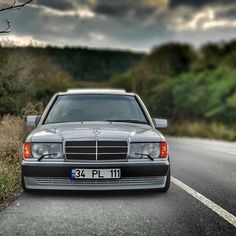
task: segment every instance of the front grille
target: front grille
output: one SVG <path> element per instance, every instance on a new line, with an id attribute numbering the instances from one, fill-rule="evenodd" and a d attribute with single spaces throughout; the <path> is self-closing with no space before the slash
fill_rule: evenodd
<path id="1" fill-rule="evenodd" d="M 65 148 L 66 158 L 69 160 L 119 160 L 123 160 L 127 159 L 127 155 L 128 149 L 127 141 L 115 141 L 93 140 L 91 141 L 66 141 L 65 144 Z"/>

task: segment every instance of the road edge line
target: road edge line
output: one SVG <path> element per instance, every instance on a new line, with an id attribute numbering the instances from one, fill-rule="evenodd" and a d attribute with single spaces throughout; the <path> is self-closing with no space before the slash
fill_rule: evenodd
<path id="1" fill-rule="evenodd" d="M 190 187 L 179 180 L 172 176 L 171 177 L 171 182 L 173 183 L 185 191 L 196 199 L 198 200 L 209 208 L 235 227 L 236 227 L 236 217 L 232 214 L 227 211 L 212 201 L 196 191 Z"/>

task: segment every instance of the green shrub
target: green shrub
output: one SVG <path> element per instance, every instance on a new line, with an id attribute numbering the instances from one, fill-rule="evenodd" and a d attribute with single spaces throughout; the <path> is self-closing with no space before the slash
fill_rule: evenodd
<path id="1" fill-rule="evenodd" d="M 199 137 L 211 139 L 218 139 L 231 141 L 235 141 L 236 139 L 236 127 L 229 127 L 221 123 L 217 123 L 215 122 L 211 123 L 203 122 L 197 122 L 199 121 L 194 122 L 184 121 L 186 122 L 181 122 L 173 124 L 170 124 L 168 128 L 165 130 L 163 130 L 163 133 L 174 136 L 182 136 L 195 137 Z"/>

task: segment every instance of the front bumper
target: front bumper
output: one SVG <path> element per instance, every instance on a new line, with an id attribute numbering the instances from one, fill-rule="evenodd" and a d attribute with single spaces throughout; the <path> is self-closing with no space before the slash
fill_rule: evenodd
<path id="1" fill-rule="evenodd" d="M 22 171 L 25 184 L 25 187 L 29 189 L 41 189 L 64 190 L 110 190 L 133 189 L 146 189 L 163 188 L 165 185 L 167 176 L 169 169 L 169 161 L 139 162 L 123 162 L 95 163 L 73 162 L 33 162 L 23 160 L 22 165 Z M 71 168 L 93 168 L 97 169 L 102 168 L 121 168 L 121 179 L 91 180 L 92 179 L 84 180 L 72 180 L 70 177 Z"/>

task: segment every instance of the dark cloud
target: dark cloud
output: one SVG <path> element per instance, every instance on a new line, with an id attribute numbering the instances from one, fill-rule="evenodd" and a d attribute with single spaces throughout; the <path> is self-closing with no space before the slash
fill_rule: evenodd
<path id="1" fill-rule="evenodd" d="M 229 4 L 235 2 L 236 2 L 236 0 L 170 0 L 170 7 L 185 6 L 190 6 L 192 7 L 199 8 L 210 4 L 214 5 L 215 4 L 223 4 L 221 5 Z"/>
<path id="2" fill-rule="evenodd" d="M 131 0 L 121 0 L 117 1 L 105 0 L 100 0 L 96 2 L 96 3 L 93 7 L 93 11 L 99 14 L 101 14 L 112 17 L 124 17 L 131 16 L 142 17 L 146 17 L 151 15 L 156 11 L 155 7 L 148 5 L 144 4 L 144 1 L 136 0 L 135 1 Z"/>
<path id="3" fill-rule="evenodd" d="M 186 32 L 184 34 L 180 33 L 177 33 L 173 38 L 174 41 L 189 42 L 194 45 L 196 46 L 200 46 L 209 42 L 222 42 L 228 40 L 235 39 L 236 35 L 235 34 L 235 29 L 234 29 L 231 27 L 225 27 L 220 30 L 216 28 L 212 28 L 208 30 L 202 30 L 204 31 L 199 30 Z"/>
<path id="4" fill-rule="evenodd" d="M 37 0 L 37 4 L 48 7 L 59 10 L 70 10 L 74 9 L 74 4 L 73 6 L 72 1 L 66 0 L 58 0 L 60 1 L 56 0 Z"/>
<path id="5" fill-rule="evenodd" d="M 217 14 L 217 18 L 224 19 L 235 19 L 236 21 L 236 3 L 235 6 L 230 9 L 226 10 L 222 12 L 220 12 Z"/>

